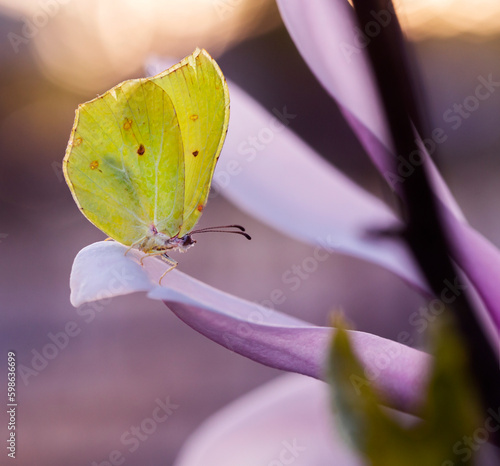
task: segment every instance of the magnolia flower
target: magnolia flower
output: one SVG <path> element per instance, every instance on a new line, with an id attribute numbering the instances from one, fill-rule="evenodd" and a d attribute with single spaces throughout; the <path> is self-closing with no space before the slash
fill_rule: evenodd
<path id="1" fill-rule="evenodd" d="M 360 466 L 364 463 L 349 449 L 327 413 L 328 399 L 328 386 L 316 380 L 291 374 L 287 374 L 262 386 L 232 403 L 207 420 L 190 438 L 178 456 L 174 466 L 252 466 L 256 465 L 275 466 L 290 464 L 298 466 L 323 466 L 327 464 L 338 464 L 344 466 Z"/>
<path id="2" fill-rule="evenodd" d="M 214 176 L 214 186 L 235 205 L 281 232 L 309 244 L 323 247 L 328 251 L 351 255 L 384 267 L 428 297 L 430 291 L 408 247 L 396 237 L 369 235 L 370 231 L 399 229 L 403 224 L 388 206 L 355 184 L 321 158 L 285 126 L 286 115 L 279 121 L 271 116 L 234 84 L 229 83 L 231 99 L 231 120 L 227 139 Z M 125 256 L 126 247 L 114 242 L 99 242 L 84 248 L 76 257 L 71 276 L 71 301 L 75 307 L 92 300 L 141 291 L 150 298 L 163 301 L 178 317 L 197 331 L 230 350 L 269 366 L 322 379 L 327 351 L 334 329 L 315 325 L 214 289 L 176 270 L 169 273 L 159 286 L 158 279 L 166 266 L 158 260 L 146 260 L 143 268 L 139 263 L 142 253 L 132 250 Z M 377 168 L 397 193 L 413 167 L 398 170 L 397 160 L 367 58 L 362 48 L 350 46 L 356 25 L 351 6 L 344 0 L 316 0 L 311 2 L 277 0 L 283 19 L 300 52 L 321 83 L 336 101 Z M 448 232 L 454 260 L 462 274 L 454 283 L 444 284 L 441 301 L 450 302 L 467 287 L 488 336 L 495 342 L 500 324 L 500 289 L 495 278 L 500 276 L 500 252 L 468 223 L 426 151 L 432 152 L 434 134 L 415 158 L 415 164 L 425 164 Z M 362 332 L 350 331 L 351 342 L 368 376 L 389 406 L 411 414 L 420 403 L 430 361 L 427 354 L 396 342 Z M 303 400 L 316 400 L 321 384 L 295 377 L 289 377 L 262 391 L 259 408 L 283 413 L 282 401 L 276 393 L 286 385 L 293 395 Z M 296 464 L 320 464 L 335 453 L 324 443 L 312 442 L 308 455 L 296 455 Z M 246 137 L 268 126 L 274 124 L 273 138 L 258 152 L 241 150 Z M 181 466 L 226 464 L 218 454 L 197 456 L 188 452 L 178 461 Z M 335 449 L 338 455 L 347 455 L 341 464 L 357 464 L 358 460 L 341 450 Z M 373 354 L 385 354 L 391 362 L 382 366 Z M 227 411 L 218 418 L 231 424 L 236 419 Z M 217 442 L 217 430 L 209 440 L 201 434 L 205 446 Z M 296 428 L 304 435 L 313 427 L 307 422 Z M 280 450 L 263 454 L 270 465 Z M 319 416 L 310 422 L 321 431 L 324 420 Z M 259 431 L 259 420 L 255 419 L 249 432 Z M 292 442 L 298 434 L 291 434 L 282 441 Z M 237 464 L 260 464 L 255 460 Z"/>

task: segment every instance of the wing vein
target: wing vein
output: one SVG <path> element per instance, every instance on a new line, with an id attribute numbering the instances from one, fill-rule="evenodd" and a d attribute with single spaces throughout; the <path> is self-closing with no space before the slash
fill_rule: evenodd
<path id="1" fill-rule="evenodd" d="M 107 191 L 98 183 L 94 180 L 86 173 L 78 167 L 72 168 L 79 172 L 89 180 L 93 184 L 106 195 L 114 201 L 117 205 L 121 207 L 133 217 L 137 219 L 140 225 L 147 227 L 147 222 L 144 222 L 144 220 L 137 216 L 136 213 L 127 208 L 121 201 L 117 199 L 113 196 Z"/>

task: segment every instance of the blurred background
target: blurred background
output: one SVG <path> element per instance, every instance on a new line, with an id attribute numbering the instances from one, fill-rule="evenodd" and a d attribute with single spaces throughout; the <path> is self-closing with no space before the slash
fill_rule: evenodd
<path id="1" fill-rule="evenodd" d="M 114 449 L 122 452 L 127 465 L 171 465 L 184 441 L 206 417 L 240 395 L 279 375 L 278 371 L 254 363 L 215 345 L 177 320 L 162 303 L 134 295 L 111 300 L 88 322 L 70 305 L 68 281 L 73 259 L 81 247 L 105 238 L 77 209 L 62 176 L 61 163 L 77 106 L 125 79 L 144 76 L 144 63 L 150 56 L 184 57 L 197 46 L 206 48 L 219 62 L 224 73 L 268 109 L 284 107 L 297 116 L 289 127 L 365 188 L 391 202 L 390 195 L 332 102 L 306 67 L 283 26 L 275 4 L 270 0 L 99 1 L 95 0 L 0 0 L 0 359 L 0 391 L 6 394 L 6 354 L 9 349 L 18 353 L 18 464 L 44 466 L 101 464 Z M 451 127 L 443 115 L 474 92 L 480 76 L 500 81 L 500 8 L 498 0 L 400 0 L 397 4 L 406 33 L 413 43 L 421 66 L 433 127 Z M 283 288 L 282 274 L 312 254 L 313 248 L 290 239 L 251 218 L 217 195 L 208 204 L 200 225 L 243 224 L 253 236 L 253 242 L 208 235 L 180 259 L 180 270 L 221 289 L 259 303 L 269 299 L 272 289 Z M 294 291 L 289 291 L 280 310 L 322 325 L 332 310 L 342 308 L 358 329 L 395 339 L 400 331 L 413 331 L 407 319 L 423 302 L 391 273 L 354 259 L 334 254 Z M 500 87 L 459 125 L 441 147 L 438 163 L 470 222 L 494 243 L 500 247 L 500 216 L 496 215 L 500 193 Z M 158 400 L 167 398 L 179 408 L 131 453 L 119 438 L 150 416 Z M 33 357 L 72 321 L 80 331 L 50 360 L 33 370 Z M 0 415 L 0 434 L 7 439 L 6 419 Z"/>

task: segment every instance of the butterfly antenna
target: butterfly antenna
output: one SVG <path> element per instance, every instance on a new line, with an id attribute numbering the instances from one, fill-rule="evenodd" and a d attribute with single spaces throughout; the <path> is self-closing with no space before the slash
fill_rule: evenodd
<path id="1" fill-rule="evenodd" d="M 245 228 L 240 225 L 226 225 L 223 226 L 208 227 L 192 231 L 190 235 L 194 234 L 203 233 L 213 232 L 222 233 L 227 233 L 238 234 L 243 236 L 249 240 L 251 240 L 251 236 L 245 233 Z"/>
<path id="2" fill-rule="evenodd" d="M 240 225 L 224 225 L 226 226 L 221 226 L 207 227 L 196 230 L 195 231 L 195 232 L 199 232 L 212 230 L 217 229 L 226 229 L 235 228 L 243 232 L 246 231 L 245 228 Z"/>

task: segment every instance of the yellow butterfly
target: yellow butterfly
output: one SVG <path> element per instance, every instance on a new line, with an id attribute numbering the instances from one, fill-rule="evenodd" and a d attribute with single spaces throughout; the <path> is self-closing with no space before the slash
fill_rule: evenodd
<path id="1" fill-rule="evenodd" d="M 63 162 L 64 175 L 73 196 L 82 213 L 95 225 L 111 238 L 125 245 L 139 249 L 148 255 L 158 255 L 171 266 L 166 273 L 178 264 L 165 253 L 170 250 L 184 251 L 194 244 L 192 234 L 217 231 L 240 234 L 250 239 L 242 226 L 232 225 L 192 230 L 199 219 L 206 203 L 215 166 L 221 151 L 227 130 L 229 118 L 229 95 L 226 81 L 218 65 L 205 50 L 196 49 L 194 53 L 155 77 L 125 81 L 93 100 L 79 106 Z"/>

